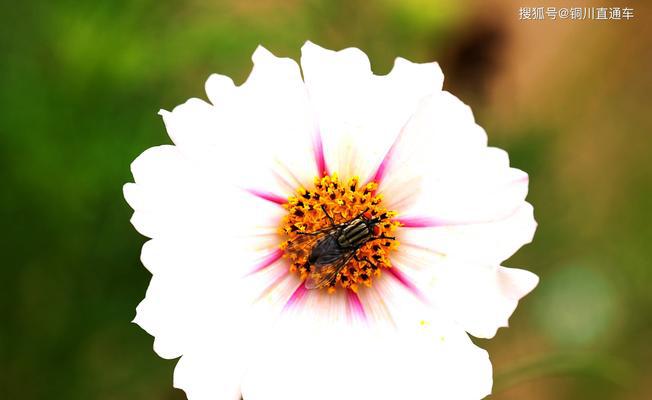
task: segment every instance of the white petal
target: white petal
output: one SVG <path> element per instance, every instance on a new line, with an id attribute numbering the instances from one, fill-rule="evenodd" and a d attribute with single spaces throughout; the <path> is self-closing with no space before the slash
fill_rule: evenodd
<path id="1" fill-rule="evenodd" d="M 302 48 L 301 65 L 324 143 L 324 148 L 329 168 L 345 178 L 352 175 L 358 175 L 364 180 L 372 175 L 399 132 L 424 96 L 441 90 L 444 77 L 437 63 L 416 64 L 401 58 L 396 59 L 393 70 L 386 76 L 373 75 L 367 56 L 357 48 L 348 48 L 337 52 L 324 49 L 308 41 Z"/>
<path id="2" fill-rule="evenodd" d="M 260 46 L 253 55 L 254 67 L 247 81 L 240 87 L 235 90 L 225 106 L 215 105 L 224 125 L 222 129 L 230 135 L 226 144 L 237 167 L 238 180 L 250 187 L 261 188 L 280 194 L 289 194 L 300 185 L 309 185 L 317 174 L 313 145 L 314 121 L 309 105 L 306 91 L 297 62 L 288 58 L 279 58 Z M 221 93 L 213 93 L 212 85 L 206 85 L 210 98 L 217 98 Z"/>
<path id="3" fill-rule="evenodd" d="M 205 184 L 201 175 L 174 146 L 159 146 L 148 149 L 132 163 L 132 170 L 136 184 L 127 184 L 124 188 L 125 197 L 135 211 L 132 221 L 137 230 L 145 236 L 152 237 L 170 234 L 182 234 L 199 230 L 206 232 L 211 224 L 215 222 L 216 215 L 213 211 L 218 211 L 219 207 L 211 207 L 204 203 L 211 201 L 215 194 L 210 193 L 210 186 Z"/>
<path id="4" fill-rule="evenodd" d="M 396 142 L 387 161 L 385 176 L 379 190 L 386 194 L 388 203 L 402 201 L 399 208 L 403 214 L 432 216 L 454 220 L 489 219 L 498 215 L 512 212 L 527 193 L 527 176 L 521 171 L 510 169 L 507 155 L 504 151 L 486 147 L 487 139 L 484 130 L 475 123 L 471 110 L 454 96 L 446 92 L 441 92 L 423 100 Z"/>
<path id="5" fill-rule="evenodd" d="M 198 341 L 211 321 L 219 320 L 227 324 L 233 308 L 241 304 L 235 272 L 239 269 L 244 270 L 243 266 L 233 263 L 238 261 L 232 258 L 238 254 L 221 255 L 219 250 L 207 243 L 174 240 L 154 239 L 144 245 L 142 256 L 142 261 L 154 274 L 148 288 L 146 298 L 139 304 L 134 321 L 155 337 L 154 349 L 163 358 L 175 358 L 184 353 Z"/>
<path id="6" fill-rule="evenodd" d="M 461 259 L 473 263 L 496 265 L 509 258 L 523 245 L 531 242 L 537 225 L 533 215 L 533 207 L 524 201 L 521 206 L 509 216 L 492 221 L 487 221 L 476 223 L 467 223 L 418 228 L 401 228 L 398 233 L 401 243 L 429 249 L 450 258 Z"/>
<path id="7" fill-rule="evenodd" d="M 198 159 L 180 151 L 179 147 L 166 145 L 148 149 L 131 164 L 135 182 L 125 185 L 124 190 L 125 198 L 135 211 L 131 221 L 138 231 L 148 237 L 173 237 L 181 239 L 191 236 L 216 243 L 228 241 L 233 236 L 243 232 L 260 234 L 274 232 L 284 211 L 278 205 L 258 198 L 233 185 L 229 180 L 220 180 L 221 174 L 217 174 Z"/>
<path id="8" fill-rule="evenodd" d="M 475 122 L 469 108 L 452 95 L 443 92 L 425 99 L 400 136 L 387 159 L 385 175 L 379 190 L 384 194 L 390 208 L 401 212 L 400 219 L 408 226 L 422 227 L 421 232 L 409 232 L 406 241 L 415 240 L 418 244 L 449 255 L 462 256 L 494 265 L 503 261 L 531 239 L 536 226 L 530 206 L 524 201 L 528 186 L 527 173 L 509 167 L 508 154 L 501 149 L 486 147 L 486 134 Z"/>
<path id="9" fill-rule="evenodd" d="M 219 146 L 228 137 L 229 132 L 220 130 L 221 122 L 219 119 L 219 115 L 211 104 L 196 98 L 191 98 L 184 103 L 174 108 L 171 112 L 164 110 L 160 110 L 159 114 L 163 118 L 168 134 L 174 143 L 181 148 L 192 155 L 193 152 L 211 152 L 221 157 L 228 154 L 225 148 Z"/>
<path id="10" fill-rule="evenodd" d="M 311 303 L 307 302 L 305 312 L 286 316 L 265 338 L 264 344 L 244 378 L 242 389 L 243 398 L 249 400 L 350 399 L 431 399 L 435 398 L 458 399 L 479 399 L 490 393 L 492 383 L 490 362 L 485 351 L 475 347 L 459 327 L 444 322 L 422 307 L 402 309 L 394 327 L 358 322 L 353 324 L 345 318 L 319 318 L 324 315 L 319 307 L 310 307 Z M 401 291 L 398 285 L 386 282 L 388 291 Z M 412 296 L 408 291 L 400 296 Z M 414 319 L 415 315 L 421 315 L 422 319 Z M 395 299 L 387 299 L 393 304 Z"/>
<path id="11" fill-rule="evenodd" d="M 519 300 L 535 288 L 539 280 L 535 274 L 525 270 L 501 267 L 481 269 L 467 268 L 457 264 L 456 268 L 452 268 L 444 275 L 440 276 L 438 283 L 433 289 L 437 303 L 446 310 L 471 334 L 477 337 L 490 338 L 496 334 L 498 328 L 508 326 L 508 319 L 516 308 Z"/>
<path id="12" fill-rule="evenodd" d="M 222 346 L 225 351 L 217 354 L 209 349 L 191 354 L 184 355 L 177 364 L 174 371 L 174 387 L 184 390 L 189 400 L 213 400 L 217 399 L 232 400 L 241 400 L 240 383 L 244 369 L 242 355 L 232 352 L 237 346 L 228 346 Z"/>
<path id="13" fill-rule="evenodd" d="M 246 275 L 254 264 L 244 265 L 253 256 L 239 249 L 246 247 L 233 240 L 229 243 L 232 247 L 228 252 L 209 243 L 202 243 L 200 239 L 189 241 L 154 239 L 144 245 L 142 261 L 154 274 L 145 298 L 138 307 L 135 322 L 155 337 L 154 350 L 163 358 L 174 358 L 183 355 L 175 371 L 175 386 L 185 390 L 191 400 L 209 398 L 237 398 L 243 373 L 256 349 L 259 335 L 267 331 L 297 284 L 297 279 L 287 275 L 287 266 L 281 259 L 261 271 L 251 276 Z M 286 278 L 274 283 L 277 277 Z"/>
<path id="14" fill-rule="evenodd" d="M 300 185 L 308 185 L 317 174 L 313 145 L 314 122 L 309 106 L 306 92 L 297 63 L 289 58 L 278 58 L 262 47 L 258 47 L 252 56 L 254 67 L 246 82 L 237 88 L 230 78 L 218 74 L 211 75 L 206 83 L 207 94 L 213 105 L 193 98 L 171 112 L 161 111 L 171 138 L 180 150 L 202 160 L 221 179 L 227 179 L 243 187 L 263 190 L 286 196 Z"/>
<path id="15" fill-rule="evenodd" d="M 526 270 L 470 264 L 466 262 L 436 255 L 427 250 L 414 248 L 401 250 L 401 256 L 394 257 L 393 262 L 417 286 L 420 291 L 432 304 L 459 324 L 469 333 L 477 337 L 490 338 L 496 334 L 498 328 L 508 326 L 508 319 L 516 308 L 519 300 L 535 288 L 539 280 L 536 275 Z"/>

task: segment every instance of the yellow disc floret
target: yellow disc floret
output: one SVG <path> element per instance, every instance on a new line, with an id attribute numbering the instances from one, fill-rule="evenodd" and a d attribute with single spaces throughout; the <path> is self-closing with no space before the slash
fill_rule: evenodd
<path id="1" fill-rule="evenodd" d="M 398 241 L 391 239 L 400 223 L 392 220 L 396 213 L 386 210 L 382 203 L 382 196 L 374 194 L 378 186 L 374 181 L 359 187 L 359 177 L 353 177 L 344 184 L 339 181 L 337 174 L 314 179 L 313 189 L 300 188 L 284 205 L 288 213 L 282 220 L 279 232 L 285 239 L 281 245 L 284 255 L 288 259 L 291 272 L 299 274 L 302 280 L 306 279 L 310 272 L 309 257 L 319 238 L 334 231 L 334 227 L 343 224 L 364 213 L 368 218 L 377 218 L 382 216 L 382 220 L 374 226 L 373 238 L 355 250 L 355 255 L 351 254 L 347 263 L 340 268 L 337 274 L 327 286 L 329 292 L 334 292 L 338 286 L 357 291 L 360 284 L 370 286 L 374 277 L 379 276 L 383 268 L 392 268 L 389 255 L 398 245 Z M 335 225 L 329 220 L 330 215 Z M 305 240 L 308 236 L 313 240 Z"/>

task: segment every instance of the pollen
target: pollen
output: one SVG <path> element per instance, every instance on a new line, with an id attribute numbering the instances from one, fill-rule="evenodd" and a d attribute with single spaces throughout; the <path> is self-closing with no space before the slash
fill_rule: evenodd
<path id="1" fill-rule="evenodd" d="M 295 273 L 304 281 L 315 271 L 315 266 L 310 265 L 309 258 L 316 245 L 328 235 L 338 235 L 346 225 L 359 216 L 366 221 L 378 221 L 370 231 L 366 242 L 353 250 L 349 249 L 342 253 L 333 264 L 338 267 L 333 270 L 333 277 L 322 287 L 332 294 L 339 288 L 350 289 L 357 292 L 361 287 L 371 287 L 373 280 L 380 276 L 383 270 L 392 267 L 389 255 L 400 245 L 394 234 L 400 223 L 394 220 L 396 213 L 385 208 L 382 195 L 376 194 L 377 183 L 371 182 L 360 186 L 358 177 L 354 177 L 345 182 L 340 182 L 337 173 L 322 177 L 315 177 L 312 188 L 299 188 L 294 195 L 290 196 L 284 206 L 287 211 L 279 228 L 279 233 L 284 238 L 280 248 L 284 251 L 284 257 L 288 260 L 290 272 Z"/>

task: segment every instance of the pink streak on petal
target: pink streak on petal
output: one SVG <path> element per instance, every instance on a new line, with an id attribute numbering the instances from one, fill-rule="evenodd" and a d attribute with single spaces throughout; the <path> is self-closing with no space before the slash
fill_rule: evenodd
<path id="1" fill-rule="evenodd" d="M 402 131 L 401 131 L 395 141 L 392 145 L 388 150 L 383 159 L 377 168 L 371 180 L 366 183 L 375 182 L 380 185 L 387 171 L 389 165 L 391 161 L 397 145 L 402 135 Z"/>
<path id="2" fill-rule="evenodd" d="M 434 217 L 405 217 L 394 219 L 401 223 L 401 227 L 408 228 L 427 228 L 434 227 L 457 226 L 483 224 L 499 222 L 512 217 L 521 209 L 522 205 L 519 205 L 512 210 L 502 215 L 500 215 L 494 218 L 460 221 L 447 220 Z"/>
<path id="3" fill-rule="evenodd" d="M 358 295 L 353 290 L 347 289 L 347 300 L 349 311 L 350 313 L 361 320 L 366 321 L 366 314 L 362 303 Z"/>
<path id="4" fill-rule="evenodd" d="M 371 181 L 378 183 L 380 183 L 384 177 L 393 152 L 394 146 L 393 144 L 391 148 L 390 148 L 385 156 L 379 165 Z"/>
<path id="5" fill-rule="evenodd" d="M 295 307 L 301 300 L 306 294 L 308 289 L 305 286 L 304 282 L 301 282 L 286 303 L 282 311 L 287 311 Z"/>
<path id="6" fill-rule="evenodd" d="M 372 179 L 367 183 L 371 182 L 375 182 L 380 185 L 386 173 L 390 163 L 392 160 L 397 147 L 402 138 L 404 134 L 405 129 L 409 123 L 412 119 L 412 115 L 405 123 L 402 127 L 399 133 L 391 146 L 388 150 L 383 159 L 379 165 Z"/>
<path id="7" fill-rule="evenodd" d="M 276 250 L 269 254 L 265 256 L 258 262 L 256 264 L 249 274 L 252 274 L 260 271 L 270 266 L 283 257 L 284 251 L 280 249 L 276 249 Z"/>
<path id="8" fill-rule="evenodd" d="M 449 221 L 446 221 L 430 217 L 404 217 L 402 218 L 397 218 L 396 220 L 401 223 L 401 226 L 407 228 L 419 228 L 434 227 L 452 225 L 456 224 Z"/>
<path id="9" fill-rule="evenodd" d="M 313 142 L 313 150 L 317 168 L 319 176 L 325 176 L 330 175 L 326 162 L 325 157 L 323 146 L 323 142 L 321 136 L 321 134 L 318 130 L 315 134 Z"/>
<path id="10" fill-rule="evenodd" d="M 395 266 L 394 266 L 387 271 L 400 283 L 406 288 L 414 294 L 417 298 L 426 303 L 428 303 L 428 300 L 414 283 L 410 281 L 408 277 L 403 273 Z"/>
<path id="11" fill-rule="evenodd" d="M 276 204 L 281 205 L 285 204 L 288 200 L 283 197 L 269 192 L 255 189 L 244 189 L 248 192 L 252 194 L 257 197 Z"/>

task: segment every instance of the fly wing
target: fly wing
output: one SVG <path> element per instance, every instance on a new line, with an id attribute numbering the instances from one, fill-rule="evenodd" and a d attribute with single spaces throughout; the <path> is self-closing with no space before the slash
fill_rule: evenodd
<path id="1" fill-rule="evenodd" d="M 314 232 L 297 234 L 295 238 L 288 242 L 287 246 L 286 251 L 294 253 L 301 255 L 301 253 L 307 253 L 309 254 L 313 247 L 335 229 L 334 227 L 328 227 Z"/>
<path id="2" fill-rule="evenodd" d="M 326 234 L 323 232 L 319 231 L 314 233 L 297 235 L 295 238 L 288 242 L 286 250 L 287 251 L 295 253 L 299 253 L 311 250 L 317 242 L 321 240 Z"/>
<path id="3" fill-rule="evenodd" d="M 313 265 L 310 266 L 311 270 L 305 282 L 305 287 L 308 289 L 313 289 L 322 288 L 330 285 L 336 278 L 339 272 L 350 260 L 353 256 L 355 252 L 351 251 L 344 254 L 339 258 L 330 263 Z"/>

